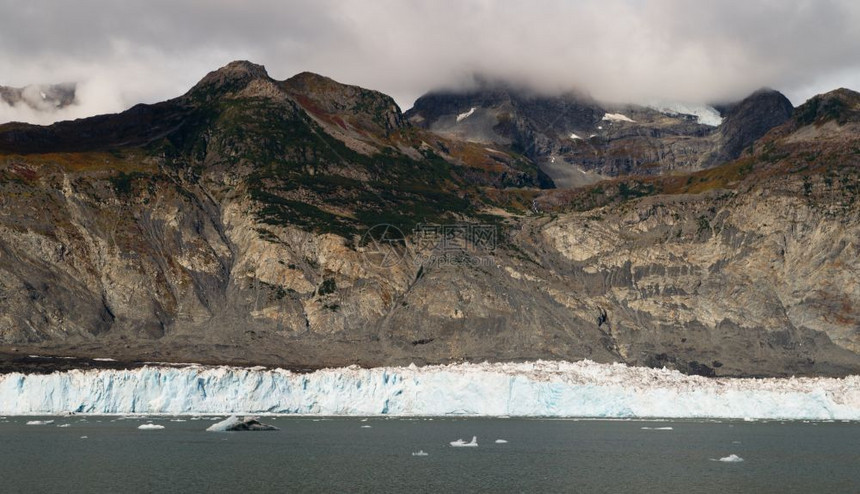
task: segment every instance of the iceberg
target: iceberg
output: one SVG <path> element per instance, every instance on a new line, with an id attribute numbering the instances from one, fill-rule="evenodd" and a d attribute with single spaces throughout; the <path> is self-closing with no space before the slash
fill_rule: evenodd
<path id="1" fill-rule="evenodd" d="M 324 369 L 309 373 L 295 373 L 287 370 L 215 366 L 146 366 L 134 369 L 91 369 L 39 374 L 8 373 L 0 375 L 0 414 L 23 416 L 56 415 L 68 411 L 80 414 L 144 414 L 186 416 L 198 421 L 201 414 L 222 415 L 256 415 L 289 414 L 327 416 L 445 416 L 643 418 L 709 418 L 803 420 L 860 420 L 860 375 L 837 378 L 749 379 L 690 377 L 676 371 L 590 362 L 537 361 L 520 363 L 471 363 L 416 367 L 340 368 Z"/>
<path id="2" fill-rule="evenodd" d="M 137 428 L 140 430 L 161 430 L 166 428 L 162 425 L 148 423 L 146 424 L 142 424 Z"/>
<path id="3" fill-rule="evenodd" d="M 711 461 L 727 462 L 731 463 L 742 462 L 744 461 L 744 459 L 735 454 L 730 454 L 729 456 L 723 457 L 717 460 L 713 460 Z"/>
<path id="4" fill-rule="evenodd" d="M 451 447 L 478 447 L 477 439 L 474 435 L 472 439 L 469 443 L 462 439 L 455 440 L 450 442 Z"/>
<path id="5" fill-rule="evenodd" d="M 225 419 L 220 421 L 207 428 L 206 431 L 211 432 L 228 432 L 251 431 L 276 431 L 280 429 L 273 426 L 260 423 L 255 417 L 247 417 L 239 418 L 235 414 Z"/>
<path id="6" fill-rule="evenodd" d="M 26 422 L 26 425 L 46 425 L 50 424 L 54 422 L 53 420 L 31 420 Z"/>

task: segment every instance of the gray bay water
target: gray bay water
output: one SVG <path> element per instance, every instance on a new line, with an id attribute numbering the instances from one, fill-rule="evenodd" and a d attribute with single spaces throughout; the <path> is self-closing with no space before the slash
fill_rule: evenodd
<path id="1" fill-rule="evenodd" d="M 209 419 L 175 422 L 168 418 L 73 417 L 42 417 L 55 422 L 45 425 L 24 425 L 40 417 L 9 417 L 0 421 L 0 493 L 267 492 L 650 492 L 860 493 L 860 424 L 855 423 L 640 421 L 481 419 L 357 419 L 265 418 L 261 421 L 280 427 L 279 432 L 205 433 Z M 461 438 L 468 440 L 477 435 L 479 448 L 451 448 L 448 442 Z M 164 430 L 138 430 L 137 426 L 148 421 L 165 426 Z M 739 463 L 712 461 L 734 453 L 746 460 Z M 673 430 L 645 430 L 641 428 L 669 427 Z M 429 456 L 412 456 L 421 449 Z M 508 440 L 508 444 L 495 444 L 496 439 Z"/>

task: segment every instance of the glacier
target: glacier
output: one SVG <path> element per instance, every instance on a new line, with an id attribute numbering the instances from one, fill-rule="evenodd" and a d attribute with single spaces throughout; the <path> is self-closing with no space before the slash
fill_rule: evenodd
<path id="1" fill-rule="evenodd" d="M 86 414 L 144 414 L 185 415 L 212 414 L 289 414 L 342 416 L 448 416 L 643 418 L 706 418 L 860 420 L 860 375 L 841 378 L 796 378 L 774 379 L 708 378 L 684 375 L 676 371 L 589 362 L 540 361 L 521 363 L 470 363 L 427 366 L 322 369 L 311 373 L 297 373 L 281 369 L 191 365 L 182 367 L 153 365 L 127 370 L 74 370 L 43 375 L 12 373 L 0 375 L 0 415 L 47 415 L 71 412 Z"/>

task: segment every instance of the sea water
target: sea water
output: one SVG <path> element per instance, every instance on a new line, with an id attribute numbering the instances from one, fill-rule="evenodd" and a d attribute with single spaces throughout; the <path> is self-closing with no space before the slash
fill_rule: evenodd
<path id="1" fill-rule="evenodd" d="M 860 423 L 851 422 L 568 420 L 440 417 L 384 418 L 265 417 L 260 420 L 281 428 L 275 432 L 205 432 L 215 417 L 120 417 L 114 416 L 20 417 L 0 418 L 0 491 L 5 493 L 58 492 L 66 493 L 167 492 L 416 492 L 754 492 L 758 493 L 815 492 L 860 492 Z M 478 448 L 453 448 L 449 442 L 477 436 Z M 744 461 L 718 461 L 734 455 Z M 54 422 L 30 425 L 26 422 L 49 420 Z M 165 428 L 138 428 L 149 423 Z"/>

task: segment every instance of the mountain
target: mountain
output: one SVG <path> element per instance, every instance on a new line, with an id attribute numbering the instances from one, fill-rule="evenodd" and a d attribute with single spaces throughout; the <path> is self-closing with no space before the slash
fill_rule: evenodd
<path id="1" fill-rule="evenodd" d="M 0 86 L 0 104 L 4 103 L 11 106 L 24 105 L 34 110 L 43 111 L 53 111 L 70 105 L 75 102 L 76 94 L 76 85 L 71 83 L 63 83 L 65 84 L 47 85 L 31 85 L 20 88 Z"/>
<path id="2" fill-rule="evenodd" d="M 779 92 L 768 89 L 762 89 L 733 105 L 727 110 L 723 121 L 717 130 L 717 146 L 711 155 L 707 157 L 705 163 L 710 166 L 723 163 L 737 158 L 750 146 L 772 129 L 788 121 L 792 116 L 794 109 L 789 100 Z"/>
<path id="3" fill-rule="evenodd" d="M 437 133 L 469 141 L 507 145 L 533 160 L 561 187 L 575 187 L 622 175 L 656 175 L 680 171 L 696 171 L 735 159 L 752 143 L 773 128 L 788 120 L 794 108 L 784 96 L 774 90 L 760 90 L 741 101 L 719 107 L 727 115 L 719 126 L 705 125 L 695 115 L 668 106 L 652 107 L 601 104 L 582 94 L 570 93 L 559 96 L 541 95 L 529 90 L 500 83 L 482 81 L 476 89 L 463 92 L 432 92 L 418 99 L 406 116 L 412 123 Z"/>
<path id="4" fill-rule="evenodd" d="M 560 149 L 561 134 L 579 126 L 605 127 L 599 145 L 618 152 L 622 143 L 673 142 L 708 142 L 694 156 L 709 156 L 722 134 L 689 118 L 640 107 L 605 109 L 581 95 L 521 100 L 508 89 L 486 97 L 428 104 L 403 114 L 389 96 L 306 72 L 281 82 L 250 62 L 234 62 L 207 75 L 185 95 L 161 103 L 46 127 L 18 124 L 0 125 L 0 355 L 6 369 L 25 364 L 29 354 L 114 358 L 122 362 L 164 361 L 277 365 L 303 369 L 332 366 L 578 358 L 670 368 L 703 375 L 840 375 L 860 371 L 857 244 L 860 141 L 854 92 L 815 98 L 728 161 L 708 167 L 698 164 L 633 175 L 601 169 L 608 179 L 579 188 L 556 187 L 540 157 Z M 770 121 L 735 105 L 724 118 L 742 130 L 740 143 L 762 133 Z M 570 139 L 564 155 L 573 159 L 594 143 Z M 475 126 L 458 135 L 457 117 Z M 570 113 L 550 126 L 559 107 Z M 540 151 L 523 148 L 530 138 L 540 145 Z M 507 125 L 497 126 L 504 111 L 512 115 Z M 749 130 L 742 122 L 766 122 Z"/>

